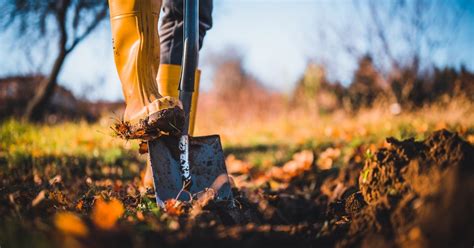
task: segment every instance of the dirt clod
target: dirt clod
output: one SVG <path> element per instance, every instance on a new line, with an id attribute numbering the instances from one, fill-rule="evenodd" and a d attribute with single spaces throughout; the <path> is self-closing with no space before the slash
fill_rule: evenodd
<path id="1" fill-rule="evenodd" d="M 362 244 L 364 239 L 371 239 L 375 236 L 385 244 L 392 244 L 400 246 L 442 246 L 449 245 L 470 246 L 473 240 L 466 240 L 474 231 L 474 216 L 471 210 L 474 205 L 472 194 L 474 190 L 474 147 L 456 134 L 443 130 L 434 133 L 425 140 L 418 142 L 412 139 L 401 141 L 391 138 L 386 140 L 392 147 L 379 150 L 374 161 L 367 161 L 359 178 L 359 185 L 362 196 L 369 207 L 354 215 L 349 231 L 353 236 L 349 242 L 347 240 L 339 243 L 345 245 Z"/>

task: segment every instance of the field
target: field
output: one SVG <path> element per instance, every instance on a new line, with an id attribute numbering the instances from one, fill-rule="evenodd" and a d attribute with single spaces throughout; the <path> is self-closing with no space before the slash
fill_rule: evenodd
<path id="1" fill-rule="evenodd" d="M 113 136 L 109 127 L 114 121 L 114 115 L 110 114 L 97 123 L 68 122 L 51 125 L 24 124 L 14 120 L 4 121 L 0 126 L 0 247 L 143 247 L 148 246 L 259 247 L 272 245 L 278 247 L 364 246 L 379 247 L 408 246 L 415 247 L 472 246 L 474 227 L 474 183 L 474 106 L 468 101 L 454 101 L 395 115 L 385 108 L 366 109 L 355 115 L 342 112 L 320 114 L 306 110 L 282 111 L 260 118 L 231 115 L 204 109 L 198 122 L 197 134 L 220 133 L 223 142 L 228 170 L 232 177 L 235 202 L 215 202 L 212 192 L 204 192 L 203 197 L 191 202 L 168 202 L 166 211 L 156 206 L 152 189 L 144 179 L 146 155 L 139 155 L 137 142 L 121 140 Z"/>

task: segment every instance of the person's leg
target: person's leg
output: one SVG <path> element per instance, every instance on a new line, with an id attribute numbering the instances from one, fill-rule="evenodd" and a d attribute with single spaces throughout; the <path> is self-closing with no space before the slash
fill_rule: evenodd
<path id="1" fill-rule="evenodd" d="M 167 64 L 180 65 L 181 63 L 183 51 L 183 0 L 163 0 L 163 12 L 162 23 L 159 30 L 161 44 L 160 61 L 161 64 Z M 200 48 L 202 47 L 204 38 L 206 33 L 212 26 L 212 20 L 213 0 L 200 0 L 199 13 L 199 42 Z"/>
<path id="2" fill-rule="evenodd" d="M 158 77 L 157 75 L 158 86 L 160 94 L 167 96 L 178 97 L 178 90 L 183 52 L 183 31 L 184 27 L 183 16 L 183 0 L 163 0 L 163 13 L 162 22 L 159 30 L 161 43 L 160 60 L 160 67 Z M 199 44 L 201 49 L 205 34 L 212 26 L 212 18 L 213 0 L 200 0 L 199 11 Z M 189 132 L 193 136 L 199 90 L 200 71 L 198 71 L 196 77 L 195 90 L 193 94 L 193 101 L 191 107 Z"/>
<path id="3" fill-rule="evenodd" d="M 180 77 L 181 65 L 183 50 L 183 0 L 163 0 L 163 16 L 159 31 L 161 44 L 160 59 L 159 73 L 157 77 L 159 91 L 161 95 L 166 96 L 178 97 L 178 89 Z M 199 40 L 200 47 L 202 47 L 205 34 L 212 26 L 212 18 L 213 0 L 200 0 L 200 11 Z M 189 133 L 193 136 L 194 130 L 194 126 L 196 114 L 199 86 L 200 73 L 198 72 L 195 85 L 195 91 L 193 95 L 192 110 L 191 108 Z M 143 182 L 146 187 L 153 187 L 153 181 L 151 167 L 148 163 Z"/>
<path id="4" fill-rule="evenodd" d="M 109 0 L 110 14 L 115 64 L 119 75 L 126 104 L 124 116 L 124 121 L 131 124 L 131 129 L 119 129 L 119 134 L 126 138 L 149 138 L 147 133 L 151 131 L 158 135 L 158 131 L 172 132 L 177 127 L 181 127 L 184 116 L 178 100 L 171 97 L 162 97 L 159 93 L 156 80 L 158 70 L 160 55 L 160 45 L 158 33 L 158 20 L 161 8 L 161 0 Z"/>

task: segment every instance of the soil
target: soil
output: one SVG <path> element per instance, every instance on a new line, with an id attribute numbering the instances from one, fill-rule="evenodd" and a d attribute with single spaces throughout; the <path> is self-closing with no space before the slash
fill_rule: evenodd
<path id="1" fill-rule="evenodd" d="M 168 136 L 178 137 L 183 129 L 185 119 L 183 110 L 180 107 L 176 106 L 174 107 L 161 110 L 152 114 L 144 119 L 140 119 L 137 123 L 133 124 L 129 121 L 119 120 L 110 127 L 117 136 L 126 140 L 132 139 L 147 140 L 145 141 L 153 140 L 162 136 Z M 140 153 L 145 153 L 147 148 L 140 147 Z"/>
<path id="2" fill-rule="evenodd" d="M 75 240 L 84 247 L 145 247 L 149 246 L 180 247 L 381 247 L 472 247 L 474 242 L 474 147 L 456 134 L 443 130 L 432 134 L 425 141 L 387 139 L 388 147 L 379 149 L 375 154 L 368 154 L 365 161 L 353 158 L 341 168 L 319 169 L 314 161 L 310 169 L 293 177 L 286 187 L 276 190 L 269 183 L 253 188 L 233 188 L 234 201 L 215 202 L 213 192 L 205 192 L 191 203 L 184 203 L 167 213 L 167 219 L 158 219 L 149 213 L 142 221 L 137 223 L 123 221 L 114 230 L 100 231 L 87 218 L 83 218 L 90 229 L 89 236 Z M 45 200 L 27 214 L 27 218 L 35 219 L 32 226 L 41 226 L 34 216 L 45 215 L 52 216 L 59 209 L 70 209 L 67 203 L 55 203 L 54 208 L 48 205 L 53 200 Z M 136 209 L 140 199 L 131 197 L 127 190 L 117 186 L 119 190 L 107 191 L 131 209 Z M 84 193 L 81 199 L 81 214 L 90 213 L 95 196 Z M 14 191 L 29 192 L 22 204 L 28 204 L 40 191 L 5 188 L 0 188 L 5 196 Z M 87 193 L 91 190 L 82 183 L 77 185 L 60 186 L 66 196 L 69 189 L 76 187 Z M 11 200 L 0 197 L 4 214 L 10 213 Z M 177 228 L 163 228 L 163 222 L 171 223 Z M 34 185 L 16 184 L 20 187 L 32 189 Z M 57 231 L 47 235 L 57 241 Z M 15 232 L 14 226 L 10 225 L 7 230 Z M 65 197 L 48 197 L 57 201 Z M 60 247 L 66 244 L 59 240 Z M 50 192 L 61 192 L 51 188 Z M 15 202 L 24 198 L 16 197 Z"/>
<path id="3" fill-rule="evenodd" d="M 474 216 L 472 210 L 474 206 L 474 147 L 461 139 L 458 135 L 443 131 L 438 131 L 422 142 L 417 142 L 412 139 L 401 141 L 391 138 L 386 140 L 391 144 L 391 148 L 379 150 L 372 161 L 367 161 L 359 177 L 360 201 L 365 202 L 367 206 L 352 214 L 348 232 L 348 238 L 338 242 L 339 246 L 366 245 L 376 243 L 383 246 L 420 247 L 469 247 L 473 246 Z"/>
<path id="4" fill-rule="evenodd" d="M 388 138 L 389 147 L 380 149 L 362 165 L 354 162 L 340 170 L 336 169 L 323 171 L 316 169 L 295 178 L 285 190 L 273 191 L 264 188 L 255 190 L 243 189 L 233 189 L 239 206 L 231 209 L 211 201 L 207 204 L 189 227 L 184 239 L 174 244 L 178 246 L 185 246 L 195 244 L 193 240 L 197 239 L 209 246 L 224 246 L 233 247 L 271 245 L 279 247 L 292 246 L 379 247 L 469 247 L 473 246 L 474 222 L 474 147 L 455 134 L 443 130 L 434 133 L 425 140 L 418 142 L 412 139 L 400 141 L 393 138 Z M 214 226 L 206 225 L 213 222 Z"/>

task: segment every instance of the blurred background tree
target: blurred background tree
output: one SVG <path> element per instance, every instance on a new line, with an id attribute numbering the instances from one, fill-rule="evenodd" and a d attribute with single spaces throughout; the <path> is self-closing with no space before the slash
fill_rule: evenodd
<path id="1" fill-rule="evenodd" d="M 331 112 L 339 108 L 343 107 L 343 103 L 346 93 L 346 89 L 338 82 L 332 82 L 327 78 L 326 71 L 326 66 L 312 62 L 307 65 L 307 66 L 301 78 L 299 79 L 293 92 L 291 102 L 296 106 L 301 106 L 315 110 L 318 112 L 323 113 Z"/>
<path id="2" fill-rule="evenodd" d="M 57 51 L 53 64 L 47 76 L 40 82 L 33 98 L 28 104 L 23 116 L 24 120 L 35 121 L 41 119 L 48 102 L 53 94 L 55 88 L 57 84 L 57 79 L 67 56 L 75 49 L 77 45 L 96 29 L 101 22 L 106 19 L 108 11 L 107 0 L 7 0 L 2 6 L 0 13 L 0 31 L 12 30 L 18 40 L 24 41 L 25 45 L 25 49 L 29 49 L 40 40 L 45 40 L 56 43 Z"/>
<path id="3" fill-rule="evenodd" d="M 440 1 L 418 0 L 409 1 L 403 0 L 385 2 L 381 1 L 369 0 L 366 5 L 362 5 L 358 2 L 354 1 L 357 10 L 369 13 L 363 21 L 366 31 L 367 46 L 373 48 L 367 53 L 378 62 L 373 69 L 378 69 L 382 86 L 389 85 L 387 93 L 391 95 L 391 101 L 406 107 L 420 106 L 424 98 L 423 83 L 419 75 L 423 73 L 428 74 L 434 70 L 433 54 L 450 43 L 458 33 L 457 29 L 461 18 L 465 11 L 459 3 L 454 4 L 450 1 Z"/>
<path id="4" fill-rule="evenodd" d="M 437 1 L 421 0 L 401 0 L 387 1 L 368 0 L 364 1 L 352 1 L 353 21 L 345 21 L 341 20 L 340 25 L 318 25 L 316 41 L 324 47 L 337 47 L 350 60 L 356 59 L 358 63 L 346 92 L 352 110 L 373 106 L 377 99 L 399 105 L 407 109 L 418 107 L 446 93 L 452 94 L 454 79 L 460 77 L 461 71 L 453 68 L 447 69 L 438 69 L 435 64 L 436 55 L 449 46 L 460 35 L 459 28 L 463 15 L 470 10 L 465 8 L 467 1 L 455 1 L 441 0 Z M 330 54 L 323 58 L 320 53 L 314 57 L 318 61 L 325 61 L 326 65 L 337 65 L 336 60 L 340 59 L 337 54 Z M 461 80 L 458 86 L 464 88 L 468 87 L 466 80 Z"/>
<path id="5" fill-rule="evenodd" d="M 348 94 L 350 101 L 351 109 L 356 110 L 365 107 L 372 106 L 378 98 L 382 97 L 384 90 L 383 80 L 382 77 L 375 67 L 373 61 L 372 57 L 369 55 L 365 55 L 359 60 L 357 69 L 354 73 L 353 80 L 348 89 Z"/>

